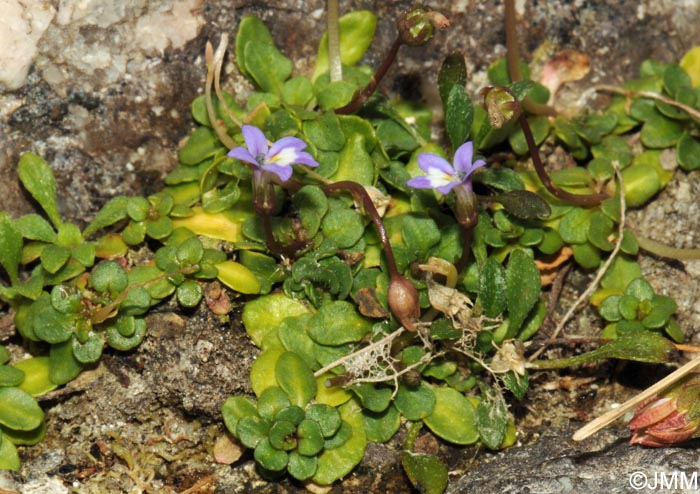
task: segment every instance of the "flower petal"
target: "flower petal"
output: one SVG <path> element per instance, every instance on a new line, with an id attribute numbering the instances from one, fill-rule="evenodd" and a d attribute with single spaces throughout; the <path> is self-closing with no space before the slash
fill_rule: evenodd
<path id="1" fill-rule="evenodd" d="M 433 188 L 432 184 L 428 177 L 424 176 L 417 176 L 407 181 L 406 184 L 407 185 L 414 188 L 423 189 Z"/>
<path id="2" fill-rule="evenodd" d="M 260 166 L 260 165 L 255 158 L 246 148 L 242 147 L 238 147 L 231 150 L 227 153 L 227 156 L 236 159 L 248 162 L 256 166 Z"/>
<path id="3" fill-rule="evenodd" d="M 296 164 L 303 164 L 312 167 L 316 167 L 320 165 L 309 153 L 305 152 L 300 152 L 297 157 Z"/>
<path id="4" fill-rule="evenodd" d="M 261 168 L 266 171 L 275 174 L 283 183 L 290 179 L 293 173 L 292 167 L 288 165 L 280 165 L 273 163 L 269 163 L 262 166 Z"/>
<path id="5" fill-rule="evenodd" d="M 249 151 L 254 157 L 258 157 L 260 155 L 267 155 L 269 148 L 264 134 L 259 128 L 249 125 L 243 125 L 241 129 L 243 137 Z"/>
<path id="6" fill-rule="evenodd" d="M 438 186 L 435 187 L 436 190 L 441 193 L 446 195 L 447 194 L 455 187 L 460 184 L 460 182 L 454 181 L 444 185 Z"/>
<path id="7" fill-rule="evenodd" d="M 293 149 L 296 151 L 301 151 L 307 147 L 306 142 L 301 139 L 295 137 L 291 137 L 283 137 L 271 145 L 268 156 L 273 156 L 277 154 L 284 149 L 289 148 Z"/>
<path id="8" fill-rule="evenodd" d="M 420 153 L 417 159 L 419 166 L 422 170 L 430 175 L 436 173 L 430 170 L 438 170 L 445 174 L 453 176 L 455 175 L 455 170 L 449 162 L 443 158 L 435 154 L 429 153 Z"/>
<path id="9" fill-rule="evenodd" d="M 467 175 L 471 173 L 472 169 L 473 149 L 473 141 L 468 141 L 463 144 L 459 147 L 455 153 L 454 158 L 454 162 L 455 170 L 459 172 L 463 172 Z"/>

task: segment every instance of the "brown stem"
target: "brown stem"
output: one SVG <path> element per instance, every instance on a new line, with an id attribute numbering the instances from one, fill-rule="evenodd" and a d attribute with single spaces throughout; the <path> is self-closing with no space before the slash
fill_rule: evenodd
<path id="1" fill-rule="evenodd" d="M 345 190 L 350 191 L 355 199 L 361 202 L 365 213 L 369 215 L 373 222 L 378 233 L 385 254 L 390 275 L 393 276 L 398 276 L 399 274 L 387 232 L 380 216 L 370 197 L 362 185 L 356 182 L 350 181 L 339 181 L 324 186 L 322 190 L 326 193 L 341 190 Z"/>
<path id="2" fill-rule="evenodd" d="M 542 182 L 550 193 L 558 198 L 577 205 L 587 207 L 596 206 L 609 197 L 605 193 L 588 194 L 573 194 L 560 188 L 552 182 L 546 171 L 541 159 L 532 132 L 525 116 L 522 112 L 518 118 L 518 121 L 523 131 L 534 166 L 538 177 Z"/>
<path id="3" fill-rule="evenodd" d="M 467 263 L 470 253 L 471 243 L 473 236 L 473 227 L 462 226 L 463 238 L 463 250 L 462 254 L 459 259 L 455 264 L 456 272 L 461 273 L 466 267 Z"/>
<path id="4" fill-rule="evenodd" d="M 397 36 L 388 53 L 379 68 L 372 77 L 370 81 L 363 90 L 355 92 L 351 101 L 345 106 L 335 110 L 337 114 L 345 115 L 357 112 L 372 94 L 385 75 L 395 59 L 399 49 L 402 44 L 402 40 Z"/>
<path id="5" fill-rule="evenodd" d="M 523 79 L 520 67 L 520 59 L 518 54 L 517 37 L 517 29 L 516 14 L 514 0 L 505 0 L 504 5 L 504 23 L 506 38 L 506 59 L 510 78 L 513 83 Z M 557 112 L 554 108 L 548 105 L 535 102 L 528 95 L 522 100 L 522 105 L 525 110 L 531 114 L 539 115 L 556 116 Z"/>

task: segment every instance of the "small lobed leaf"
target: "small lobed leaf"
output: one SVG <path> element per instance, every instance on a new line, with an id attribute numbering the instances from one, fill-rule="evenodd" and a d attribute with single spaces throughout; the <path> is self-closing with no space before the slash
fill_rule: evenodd
<path id="1" fill-rule="evenodd" d="M 223 404 L 221 409 L 224 423 L 231 434 L 235 434 L 237 425 L 241 418 L 258 416 L 258 413 L 256 405 L 251 399 L 243 396 L 231 396 Z"/>
<path id="2" fill-rule="evenodd" d="M 350 473 L 364 456 L 367 440 L 360 407 L 353 399 L 338 408 L 342 419 L 350 427 L 351 435 L 337 447 L 324 449 L 318 459 L 318 467 L 312 479 L 316 483 L 322 485 L 328 485 Z M 345 429 L 341 425 L 341 430 Z M 339 431 L 336 436 L 340 435 Z"/>

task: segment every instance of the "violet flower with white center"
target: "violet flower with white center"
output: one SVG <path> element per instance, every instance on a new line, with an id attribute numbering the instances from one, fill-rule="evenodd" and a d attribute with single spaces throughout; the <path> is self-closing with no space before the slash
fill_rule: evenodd
<path id="1" fill-rule="evenodd" d="M 230 157 L 241 160 L 253 165 L 254 179 L 257 171 L 270 172 L 277 176 L 281 182 L 287 182 L 293 174 L 292 165 L 297 164 L 304 164 L 308 166 L 315 167 L 320 164 L 308 153 L 303 151 L 308 145 L 302 140 L 295 137 L 284 137 L 269 146 L 263 132 L 255 126 L 243 125 L 241 131 L 247 147 L 237 147 L 226 153 Z"/>
<path id="2" fill-rule="evenodd" d="M 456 198 L 454 211 L 457 221 L 466 228 L 476 224 L 476 198 L 472 189 L 471 176 L 475 170 L 486 165 L 486 161 L 481 159 L 473 161 L 473 143 L 469 141 L 460 146 L 455 153 L 453 165 L 440 156 L 430 153 L 422 153 L 417 156 L 419 167 L 427 174 L 423 176 L 416 176 L 405 183 L 414 188 L 433 189 L 443 194 L 447 194 L 454 190 Z"/>
<path id="3" fill-rule="evenodd" d="M 473 172 L 487 163 L 483 160 L 478 160 L 472 163 L 473 155 L 473 143 L 470 141 L 465 143 L 457 149 L 454 158 L 454 166 L 450 164 L 447 160 L 435 154 L 429 153 L 422 153 L 418 155 L 418 161 L 419 167 L 428 175 L 415 177 L 407 181 L 407 185 L 416 188 L 432 188 L 444 194 L 448 194 L 454 187 L 470 182 L 470 178 Z"/>

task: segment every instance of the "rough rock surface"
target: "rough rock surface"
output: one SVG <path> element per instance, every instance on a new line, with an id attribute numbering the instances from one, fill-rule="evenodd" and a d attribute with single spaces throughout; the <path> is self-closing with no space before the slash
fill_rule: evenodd
<path id="1" fill-rule="evenodd" d="M 320 0 L 238 1 L 209 0 L 100 2 L 96 0 L 0 0 L 0 188 L 0 208 L 17 216 L 34 210 L 31 200 L 19 187 L 15 170 L 20 154 L 29 150 L 41 155 L 53 166 L 58 182 L 61 213 L 68 219 L 85 225 L 107 199 L 117 194 L 144 195 L 158 190 L 166 173 L 177 164 L 177 144 L 190 131 L 189 103 L 202 90 L 205 71 L 202 53 L 207 39 L 217 42 L 222 31 L 234 33 L 238 18 L 248 12 L 261 16 L 299 72 L 308 72 L 323 26 L 325 2 Z M 255 354 L 234 312 L 228 323 L 202 309 L 190 314 L 165 305 L 150 316 L 147 341 L 133 353 L 109 355 L 96 367 L 43 404 L 48 411 L 48 437 L 40 445 L 22 450 L 23 468 L 18 475 L 0 475 L 0 488 L 25 493 L 181 492 L 270 493 L 304 492 L 303 487 L 288 481 L 270 484 L 259 478 L 248 455 L 232 467 L 216 465 L 210 455 L 213 442 L 222 433 L 217 409 L 228 394 L 248 390 L 246 376 Z M 657 450 L 626 447 L 624 430 L 607 432 L 578 445 L 569 441 L 572 431 L 581 424 L 651 380 L 615 384 L 623 374 L 603 365 L 594 384 L 566 390 L 554 373 L 537 376 L 529 399 L 515 410 L 523 425 L 521 446 L 497 453 L 439 446 L 451 469 L 449 493 L 629 492 L 630 473 L 640 471 L 652 479 L 655 473 L 695 472 L 697 452 L 693 447 Z M 591 75 L 564 92 L 562 100 L 577 103 L 582 90 L 596 83 L 617 83 L 634 76 L 640 61 L 649 58 L 672 62 L 700 40 L 698 1 L 650 0 L 535 0 L 516 2 L 520 13 L 521 50 L 528 57 L 545 42 L 553 49 L 572 48 L 586 52 L 591 58 Z M 494 0 L 427 1 L 450 17 L 454 27 L 423 49 L 402 49 L 399 65 L 392 69 L 383 89 L 399 95 L 434 102 L 436 71 L 445 55 L 456 50 L 466 53 L 473 91 L 484 83 L 487 64 L 505 53 L 501 1 Z M 681 247 L 700 245 L 699 175 L 678 173 L 654 204 L 631 215 L 632 227 L 657 240 Z M 647 256 L 641 262 L 657 291 L 673 295 L 679 302 L 679 322 L 690 335 L 700 324 L 700 265 L 669 262 Z M 332 493 L 403 493 L 411 490 L 398 463 L 397 445 L 370 445 L 365 461 Z M 411 1 L 352 0 L 340 3 L 343 11 L 360 8 L 372 9 L 380 18 L 377 37 L 366 61 L 375 66 L 393 39 L 393 21 Z M 243 98 L 250 87 L 239 79 L 229 56 L 225 87 Z M 587 310 L 572 323 L 571 334 L 600 324 Z M 563 305 L 585 286 L 587 277 L 577 273 L 564 292 Z M 601 375 L 610 369 L 612 379 Z"/>

